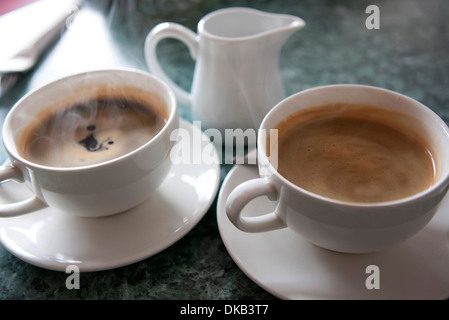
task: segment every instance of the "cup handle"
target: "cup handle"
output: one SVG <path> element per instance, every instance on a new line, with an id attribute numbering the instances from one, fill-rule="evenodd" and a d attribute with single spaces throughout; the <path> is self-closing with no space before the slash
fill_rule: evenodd
<path id="1" fill-rule="evenodd" d="M 180 103 L 190 107 L 191 105 L 191 94 L 186 91 L 173 82 L 171 78 L 164 72 L 157 58 L 156 49 L 160 40 L 167 38 L 174 38 L 186 44 L 190 52 L 192 58 L 195 60 L 197 59 L 199 44 L 199 38 L 196 33 L 185 27 L 179 24 L 170 22 L 165 22 L 154 27 L 146 37 L 144 49 L 145 53 L 145 57 L 149 70 L 163 80 L 172 88 Z"/>
<path id="2" fill-rule="evenodd" d="M 19 202 L 7 204 L 0 204 L 0 217 L 12 217 L 28 213 L 47 207 L 47 205 L 40 199 L 36 196 L 27 199 Z M 23 182 L 22 173 L 15 166 L 11 164 L 7 164 L 0 167 L 0 183 L 4 182 L 11 179 L 15 180 L 19 182 Z"/>
<path id="3" fill-rule="evenodd" d="M 284 221 L 280 218 L 276 212 L 273 212 L 258 216 L 250 217 L 242 217 L 241 213 L 244 207 L 252 200 L 260 196 L 266 195 L 270 199 L 277 199 L 278 193 L 274 185 L 266 179 L 261 178 L 246 181 L 235 188 L 230 194 L 226 203 L 226 213 L 231 222 L 239 229 L 246 232 L 264 232 L 283 228 L 287 227 Z"/>

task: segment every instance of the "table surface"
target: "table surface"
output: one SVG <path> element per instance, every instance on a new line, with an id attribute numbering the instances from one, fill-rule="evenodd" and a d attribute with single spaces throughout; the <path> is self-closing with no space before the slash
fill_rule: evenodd
<path id="1" fill-rule="evenodd" d="M 114 67 L 130 67 L 148 71 L 143 54 L 144 39 L 151 28 L 161 22 L 170 21 L 181 23 L 195 31 L 201 17 L 216 9 L 233 6 L 250 7 L 270 12 L 287 13 L 302 17 L 308 25 L 290 37 L 281 52 L 279 64 L 287 95 L 315 86 L 339 83 L 354 83 L 378 86 L 402 93 L 420 101 L 432 109 L 449 124 L 449 8 L 445 0 L 347 1 L 343 0 L 273 1 L 231 0 L 227 1 L 179 0 L 117 1 L 85 1 L 72 23 L 46 51 L 43 57 L 31 71 L 23 75 L 14 87 L 0 98 L 1 124 L 10 108 L 27 92 L 57 78 L 86 70 Z M 42 269 L 22 261 L 0 246 L 0 299 L 276 299 L 242 272 L 231 258 L 222 242 L 217 225 L 215 200 L 201 221 L 184 237 L 167 249 L 140 262 L 111 270 L 82 274 L 80 290 L 69 290 L 65 287 L 66 273 Z M 175 41 L 165 41 L 159 48 L 160 57 L 167 73 L 186 89 L 190 88 L 194 64 L 186 48 Z M 364 11 L 369 4 L 376 4 L 380 10 L 380 29 L 367 30 L 365 24 L 368 14 Z M 180 117 L 192 121 L 190 109 L 180 104 Z M 232 165 L 221 165 L 221 178 L 222 182 Z M 0 162 L 7 159 L 3 146 L 0 150 Z"/>

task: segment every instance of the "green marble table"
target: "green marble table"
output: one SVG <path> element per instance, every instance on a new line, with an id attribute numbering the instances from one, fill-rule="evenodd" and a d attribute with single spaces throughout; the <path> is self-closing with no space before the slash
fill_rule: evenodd
<path id="1" fill-rule="evenodd" d="M 246 6 L 268 11 L 298 15 L 306 21 L 307 27 L 290 37 L 280 54 L 280 66 L 287 95 L 315 86 L 338 83 L 354 83 L 378 86 L 397 91 L 425 103 L 449 123 L 449 7 L 446 0 L 337 1 L 319 0 L 278 1 L 226 0 L 169 0 L 115 1 L 86 1 L 69 27 L 46 52 L 34 69 L 23 75 L 17 85 L 0 98 L 0 116 L 2 121 L 13 104 L 27 92 L 57 78 L 84 70 L 112 67 L 131 67 L 147 71 L 143 53 L 144 40 L 151 28 L 160 22 L 175 21 L 195 30 L 199 19 L 207 13 L 216 9 L 233 6 Z M 167 249 L 140 262 L 116 269 L 82 274 L 80 290 L 68 290 L 65 285 L 67 274 L 36 267 L 20 260 L 0 246 L 0 299 L 247 299 L 276 299 L 242 272 L 231 258 L 221 240 L 216 220 L 216 199 L 203 219 L 184 237 Z M 186 48 L 178 42 L 167 40 L 160 44 L 159 53 L 166 70 L 183 88 L 190 89 L 194 64 Z M 365 10 L 370 3 L 380 7 L 380 29 L 367 29 L 365 22 L 368 16 Z M 191 121 L 190 110 L 180 105 L 180 117 Z M 221 181 L 225 177 L 232 165 L 221 165 Z M 0 148 L 0 162 L 6 159 L 5 151 Z"/>

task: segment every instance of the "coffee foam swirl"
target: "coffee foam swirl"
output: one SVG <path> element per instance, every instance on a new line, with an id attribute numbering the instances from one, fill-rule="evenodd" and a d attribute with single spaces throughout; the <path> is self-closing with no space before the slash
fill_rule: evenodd
<path id="1" fill-rule="evenodd" d="M 278 167 L 279 173 L 295 184 L 311 192 L 339 200 L 354 202 L 380 202 L 400 199 L 419 192 L 431 186 L 434 180 L 434 165 L 432 155 L 429 149 L 418 135 L 403 127 L 404 115 L 374 107 L 356 105 L 336 104 L 307 109 L 293 115 L 278 125 L 279 134 Z"/>

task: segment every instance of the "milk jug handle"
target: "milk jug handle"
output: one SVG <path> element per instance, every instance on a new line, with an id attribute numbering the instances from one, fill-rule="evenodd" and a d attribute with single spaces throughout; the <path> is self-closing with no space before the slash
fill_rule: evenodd
<path id="1" fill-rule="evenodd" d="M 157 58 L 156 49 L 160 40 L 167 38 L 174 38 L 184 43 L 188 48 L 193 59 L 196 60 L 199 46 L 199 39 L 196 33 L 185 27 L 179 24 L 170 22 L 162 23 L 154 27 L 147 36 L 146 39 L 144 49 L 145 53 L 145 57 L 149 70 L 164 81 L 172 88 L 180 103 L 191 107 L 191 94 L 177 85 L 163 70 Z"/>

